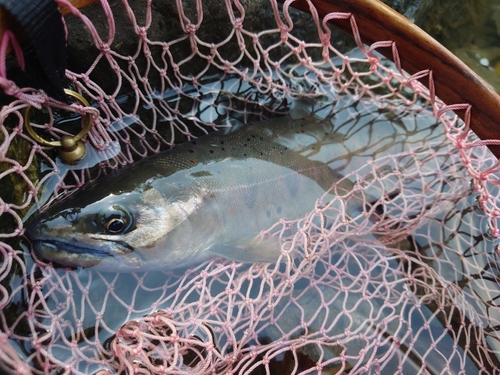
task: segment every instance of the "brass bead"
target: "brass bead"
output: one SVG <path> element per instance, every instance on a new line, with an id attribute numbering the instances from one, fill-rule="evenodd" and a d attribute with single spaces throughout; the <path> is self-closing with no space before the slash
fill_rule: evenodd
<path id="1" fill-rule="evenodd" d="M 46 140 L 36 133 L 31 126 L 30 119 L 30 110 L 31 106 L 27 106 L 24 111 L 24 124 L 27 132 L 35 141 L 44 146 L 56 147 L 61 161 L 67 164 L 73 165 L 83 158 L 86 152 L 86 148 L 84 143 L 80 140 L 89 132 L 93 122 L 93 116 L 89 113 L 85 115 L 85 116 L 82 130 L 74 136 L 65 135 L 58 141 L 52 141 Z M 78 101 L 85 107 L 89 107 L 88 101 L 80 94 L 72 90 L 64 89 L 65 93 Z"/>
<path id="2" fill-rule="evenodd" d="M 61 145 L 58 149 L 58 153 L 59 157 L 63 163 L 71 165 L 75 164 L 85 156 L 86 150 L 85 144 L 79 140 L 75 141 L 73 136 L 64 135 L 61 139 Z"/>

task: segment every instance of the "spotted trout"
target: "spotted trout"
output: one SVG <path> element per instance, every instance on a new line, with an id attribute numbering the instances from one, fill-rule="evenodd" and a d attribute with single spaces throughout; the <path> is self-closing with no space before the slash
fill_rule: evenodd
<path id="1" fill-rule="evenodd" d="M 42 258 L 69 267 L 89 267 L 102 271 L 125 272 L 171 269 L 193 265 L 219 255 L 239 262 L 275 262 L 281 253 L 279 239 L 263 236 L 262 232 L 270 228 L 281 219 L 296 220 L 314 210 L 316 202 L 336 183 L 341 181 L 344 190 L 352 190 L 352 184 L 318 157 L 325 146 L 339 142 L 341 135 L 335 133 L 331 122 L 311 117 L 299 119 L 284 117 L 241 127 L 231 132 L 215 132 L 140 161 L 98 179 L 36 216 L 28 225 L 27 235 L 32 241 L 35 253 Z"/>

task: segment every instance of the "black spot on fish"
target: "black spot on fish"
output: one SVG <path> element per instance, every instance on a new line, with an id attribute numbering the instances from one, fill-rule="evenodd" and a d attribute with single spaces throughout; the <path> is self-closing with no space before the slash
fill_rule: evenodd
<path id="1" fill-rule="evenodd" d="M 198 143 L 195 141 L 190 142 L 194 145 L 196 145 Z"/>
<path id="2" fill-rule="evenodd" d="M 224 151 L 225 151 L 225 148 L 222 147 L 221 150 Z"/>
<path id="3" fill-rule="evenodd" d="M 224 141 L 222 140 L 221 139 L 220 144 L 224 144 Z"/>
<path id="4" fill-rule="evenodd" d="M 196 177 L 201 177 L 212 176 L 212 173 L 208 171 L 197 171 L 199 172 L 195 172 L 191 173 L 191 176 Z"/>
<path id="5" fill-rule="evenodd" d="M 214 150 L 210 149 L 209 152 L 210 153 L 214 153 Z"/>
<path id="6" fill-rule="evenodd" d="M 194 150 L 192 149 L 189 150 L 190 153 L 194 153 Z"/>
<path id="7" fill-rule="evenodd" d="M 268 210 L 267 209 L 266 215 L 269 219 L 271 216 L 271 212 Z"/>

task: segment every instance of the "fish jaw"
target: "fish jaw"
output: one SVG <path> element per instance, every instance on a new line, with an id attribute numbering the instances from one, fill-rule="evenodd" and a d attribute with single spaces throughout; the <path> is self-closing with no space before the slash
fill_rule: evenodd
<path id="1" fill-rule="evenodd" d="M 33 248 L 36 254 L 44 259 L 58 263 L 64 266 L 75 268 L 82 267 L 102 268 L 98 266 L 101 262 L 107 258 L 119 257 L 131 252 L 121 244 L 116 244 L 117 246 L 101 246 L 97 248 L 74 240 L 70 241 L 46 238 L 39 238 L 33 242 Z M 138 259 L 141 265 L 143 263 Z"/>
<path id="2" fill-rule="evenodd" d="M 47 239 L 39 238 L 32 242 L 34 253 L 43 259 L 56 263 L 64 267 L 77 268 L 88 268 L 94 271 L 126 273 L 173 269 L 174 268 L 184 268 L 204 261 L 215 255 L 206 250 L 181 261 L 176 262 L 168 259 L 166 261 L 160 258 L 143 257 L 140 251 L 131 251 L 123 244 L 117 242 L 106 245 L 101 244 L 99 247 L 87 245 L 74 240 L 70 241 L 65 241 L 46 238 Z"/>
<path id="3" fill-rule="evenodd" d="M 40 220 L 32 221 L 27 228 L 26 233 L 27 237 L 31 240 L 35 254 L 43 259 L 57 263 L 63 266 L 75 268 L 84 267 L 91 267 L 96 270 L 100 269 L 105 270 L 101 263 L 107 264 L 112 259 L 113 263 L 122 264 L 131 270 L 143 268 L 144 262 L 139 254 L 132 248 L 125 243 L 120 241 L 103 241 L 99 239 L 91 240 L 87 237 L 82 240 L 75 234 L 69 238 L 60 235 L 60 231 L 56 230 L 53 235 L 45 233 L 44 227 L 46 224 L 42 217 L 37 218 Z"/>
<path id="4" fill-rule="evenodd" d="M 53 262 L 65 267 L 78 268 L 88 268 L 94 271 L 111 272 L 138 272 L 160 270 L 166 270 L 174 268 L 183 268 L 207 260 L 212 256 L 209 251 L 202 252 L 193 257 L 178 263 L 163 260 L 158 258 L 154 259 L 142 256 L 140 251 L 131 251 L 123 244 L 116 242 L 104 245 L 102 244 L 98 247 L 79 242 L 74 240 L 68 241 L 38 238 L 32 242 L 34 252 L 43 259 Z"/>

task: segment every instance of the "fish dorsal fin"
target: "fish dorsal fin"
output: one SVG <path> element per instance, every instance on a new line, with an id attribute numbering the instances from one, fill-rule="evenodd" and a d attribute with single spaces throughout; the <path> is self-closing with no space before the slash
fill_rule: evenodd
<path id="1" fill-rule="evenodd" d="M 281 254 L 281 248 L 279 238 L 273 237 L 264 238 L 260 236 L 255 236 L 255 237 L 239 239 L 234 241 L 219 244 L 210 249 L 211 252 L 234 261 L 245 263 L 267 263 L 276 262 Z"/>

